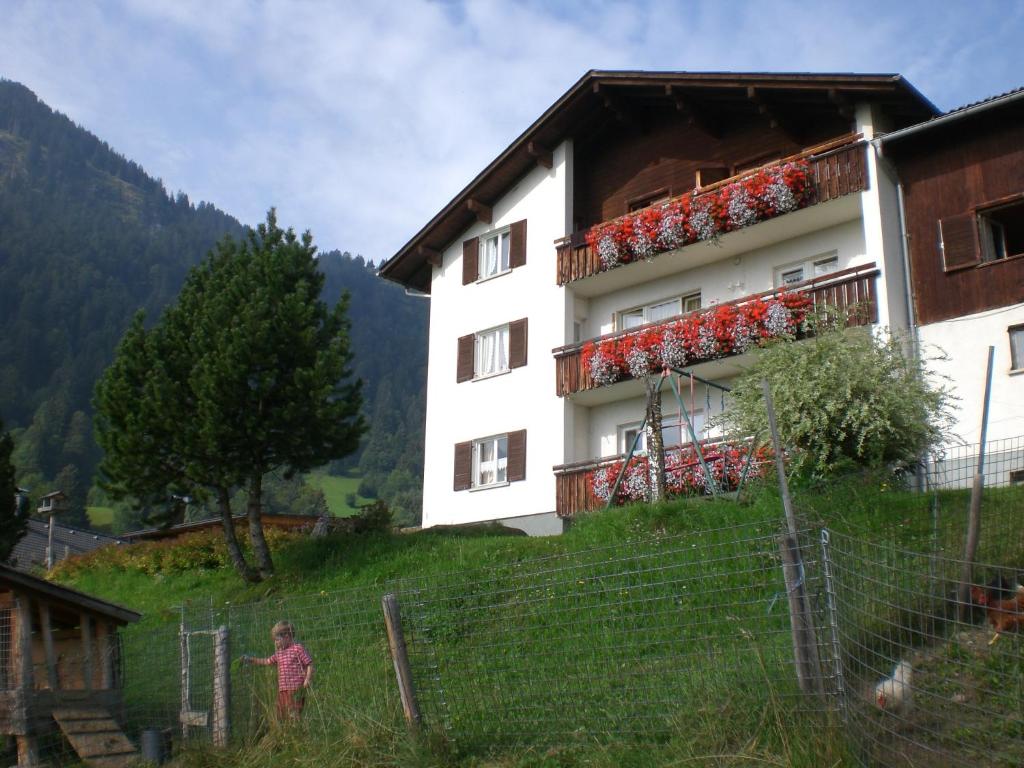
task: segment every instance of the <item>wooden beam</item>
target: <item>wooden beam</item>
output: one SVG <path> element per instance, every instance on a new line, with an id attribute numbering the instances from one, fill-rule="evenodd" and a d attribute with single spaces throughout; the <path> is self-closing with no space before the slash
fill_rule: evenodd
<path id="1" fill-rule="evenodd" d="M 527 150 L 531 157 L 535 158 L 538 165 L 548 169 L 553 168 L 553 155 L 551 151 L 544 148 L 532 141 L 527 143 Z"/>
<path id="2" fill-rule="evenodd" d="M 782 133 L 791 141 L 796 144 L 801 144 L 801 132 L 789 121 L 780 115 L 776 109 L 762 98 L 755 87 L 748 85 L 747 96 L 750 101 L 757 106 L 759 114 L 765 117 L 769 123 L 769 127 Z"/>
<path id="3" fill-rule="evenodd" d="M 490 224 L 493 218 L 492 207 L 470 197 L 467 201 L 467 206 L 470 211 L 474 213 L 480 222 Z"/>
<path id="4" fill-rule="evenodd" d="M 720 127 L 714 120 L 710 118 L 705 109 L 700 109 L 692 100 L 687 98 L 670 84 L 665 84 L 665 90 L 666 96 L 670 97 L 674 102 L 677 111 L 686 117 L 688 123 L 706 135 L 712 138 L 720 138 L 722 132 Z"/>
<path id="5" fill-rule="evenodd" d="M 828 91 L 828 98 L 831 103 L 836 106 L 841 117 L 848 119 L 853 119 L 855 110 L 853 104 L 835 88 L 830 88 Z"/>
<path id="6" fill-rule="evenodd" d="M 100 621 L 96 624 L 97 643 L 100 659 L 101 680 L 100 687 L 105 690 L 114 689 L 114 673 L 113 652 L 115 640 L 114 634 L 116 631 L 110 623 Z"/>
<path id="7" fill-rule="evenodd" d="M 18 627 L 12 667 L 17 670 L 18 680 L 18 687 L 27 694 L 34 689 L 31 630 L 32 622 L 32 600 L 26 594 L 16 594 L 16 611 Z"/>
<path id="8" fill-rule="evenodd" d="M 442 264 L 442 254 L 437 250 L 421 245 L 417 247 L 417 254 L 433 267 L 440 267 Z"/>
<path id="9" fill-rule="evenodd" d="M 60 687 L 60 682 L 58 677 L 57 660 L 53 638 L 51 617 L 49 605 L 42 602 L 39 607 L 41 630 L 44 645 L 49 686 L 51 691 L 57 691 Z"/>
<path id="10" fill-rule="evenodd" d="M 92 618 L 89 614 L 83 613 L 80 617 L 81 649 L 82 657 L 82 671 L 84 686 L 85 690 L 90 691 L 93 689 L 93 639 Z"/>

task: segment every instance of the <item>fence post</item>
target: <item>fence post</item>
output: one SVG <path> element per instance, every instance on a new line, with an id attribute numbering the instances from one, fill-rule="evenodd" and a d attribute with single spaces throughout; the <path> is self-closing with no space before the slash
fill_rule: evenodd
<path id="1" fill-rule="evenodd" d="M 984 483 L 984 466 L 994 355 L 994 346 L 989 346 L 979 449 L 979 458 L 971 492 L 968 524 L 958 598 L 958 619 L 962 622 L 966 620 L 970 604 L 970 587 L 973 582 L 973 569 L 980 533 L 981 511 L 981 500 Z"/>
<path id="2" fill-rule="evenodd" d="M 218 747 L 228 747 L 230 735 L 230 654 L 229 631 L 228 626 L 220 626 L 216 632 L 214 640 L 214 680 L 212 724 L 213 731 L 212 736 L 213 744 Z"/>
<path id="3" fill-rule="evenodd" d="M 187 741 L 189 736 L 190 692 L 189 665 L 190 667 L 188 630 L 185 619 L 185 610 L 184 605 L 181 609 L 180 632 L 179 630 L 181 667 L 180 673 L 181 701 L 180 717 L 183 740 Z"/>
<path id="4" fill-rule="evenodd" d="M 821 529 L 821 545 L 826 604 L 829 620 L 833 672 L 835 680 L 835 691 L 838 701 L 839 709 L 844 722 L 847 718 L 845 694 L 845 686 L 838 628 L 838 616 L 831 560 L 830 545 L 830 535 L 828 529 Z"/>
<path id="5" fill-rule="evenodd" d="M 383 596 L 382 605 L 389 646 L 395 670 L 401 700 L 406 721 L 411 728 L 418 728 L 421 721 L 421 716 L 416 698 L 412 674 L 402 627 L 400 611 L 397 597 L 390 593 Z"/>
<path id="6" fill-rule="evenodd" d="M 779 542 L 790 615 L 796 671 L 801 690 L 805 693 L 821 693 L 821 671 L 809 599 L 806 590 L 805 571 L 799 546 L 796 520 L 785 474 L 782 448 L 777 426 L 769 384 L 766 380 L 762 380 L 762 387 L 775 456 L 775 465 L 787 526 L 787 533 Z"/>

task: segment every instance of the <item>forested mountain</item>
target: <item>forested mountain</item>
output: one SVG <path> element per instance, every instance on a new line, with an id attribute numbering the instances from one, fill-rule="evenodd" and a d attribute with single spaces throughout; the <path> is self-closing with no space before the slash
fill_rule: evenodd
<path id="1" fill-rule="evenodd" d="M 192 204 L 184 193 L 172 195 L 138 165 L 115 153 L 108 145 L 39 101 L 29 88 L 0 79 L 0 414 L 15 436 L 19 482 L 41 492 L 60 486 L 72 496 L 75 508 L 81 510 L 100 455 L 91 430 L 93 388 L 135 311 L 142 307 L 152 321 L 175 297 L 187 273 L 225 233 L 239 238 L 245 230 L 237 220 L 208 203 Z M 425 377 L 426 306 L 424 301 L 405 296 L 401 289 L 377 278 L 370 263 L 333 251 L 320 257 L 327 280 L 324 298 L 333 305 L 344 288 L 352 292 L 351 317 L 356 371 L 364 378 L 368 417 L 380 408 L 413 433 L 390 430 L 388 458 L 374 462 L 368 480 L 384 492 L 387 478 L 403 458 L 392 446 L 399 441 L 422 450 L 423 384 Z M 378 386 L 394 370 L 403 379 L 379 394 Z M 416 473 L 423 462 L 418 454 L 401 466 Z M 365 445 L 376 444 L 372 430 Z"/>

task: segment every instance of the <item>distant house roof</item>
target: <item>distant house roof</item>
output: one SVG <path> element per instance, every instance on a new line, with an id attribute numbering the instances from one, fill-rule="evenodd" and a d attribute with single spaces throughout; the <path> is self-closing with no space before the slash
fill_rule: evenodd
<path id="1" fill-rule="evenodd" d="M 890 132 L 879 138 L 882 144 L 888 144 L 941 127 L 993 110 L 1024 100 L 1024 86 L 983 100 L 961 106 L 923 122 Z"/>
<path id="2" fill-rule="evenodd" d="M 180 524 L 164 528 L 152 528 L 123 533 L 120 538 L 129 543 L 144 540 L 156 540 L 177 537 L 188 533 L 222 527 L 222 521 L 220 517 L 212 517 L 204 520 Z M 261 514 L 261 520 L 265 527 L 285 529 L 311 529 L 320 518 L 315 515 L 301 515 Z M 236 524 L 244 523 L 247 519 L 245 515 L 238 515 L 233 518 Z"/>
<path id="3" fill-rule="evenodd" d="M 590 70 L 565 93 L 467 185 L 390 259 L 379 267 L 380 276 L 421 291 L 430 291 L 431 261 L 477 219 L 475 212 L 488 207 L 563 140 L 574 135 L 612 104 L 620 107 L 633 103 L 649 103 L 654 100 L 699 114 L 722 103 L 746 104 L 756 110 L 755 98 L 765 97 L 776 108 L 802 114 L 812 109 L 843 109 L 858 101 L 869 101 L 881 105 L 897 127 L 914 124 L 937 114 L 939 110 L 899 74 L 811 73 L 775 73 L 606 71 Z"/>
<path id="4" fill-rule="evenodd" d="M 82 554 L 109 545 L 123 545 L 127 543 L 125 539 L 112 536 L 94 531 L 80 529 L 55 523 L 54 528 L 54 562 L 59 561 L 68 556 Z M 27 533 L 14 547 L 8 559 L 8 564 L 21 570 L 27 570 L 45 565 L 48 540 L 48 521 L 29 519 L 27 523 Z"/>
<path id="5" fill-rule="evenodd" d="M 56 498 L 60 497 L 67 498 L 67 494 L 60 490 L 56 490 L 42 496 L 41 499 L 45 499 Z"/>
<path id="6" fill-rule="evenodd" d="M 141 618 L 141 614 L 126 608 L 31 575 L 5 565 L 0 565 L 0 589 L 6 588 L 19 592 L 26 592 L 35 597 L 85 610 L 105 616 L 120 624 L 125 624 L 137 621 Z"/>

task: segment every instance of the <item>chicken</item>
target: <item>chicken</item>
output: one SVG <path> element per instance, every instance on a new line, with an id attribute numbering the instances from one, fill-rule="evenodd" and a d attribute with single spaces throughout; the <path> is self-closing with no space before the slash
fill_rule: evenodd
<path id="1" fill-rule="evenodd" d="M 978 605 L 985 607 L 987 619 L 996 632 L 989 642 L 989 646 L 995 643 L 1002 632 L 1020 630 L 1024 625 L 1024 585 L 1017 584 L 1012 590 L 1002 577 L 998 577 L 999 584 L 994 583 L 985 588 L 977 586 L 971 588 L 972 599 Z"/>
<path id="2" fill-rule="evenodd" d="M 878 683 L 874 688 L 875 700 L 880 709 L 893 712 L 908 712 L 913 704 L 912 678 L 913 670 L 909 661 L 902 660 L 895 665 L 892 675 Z"/>

